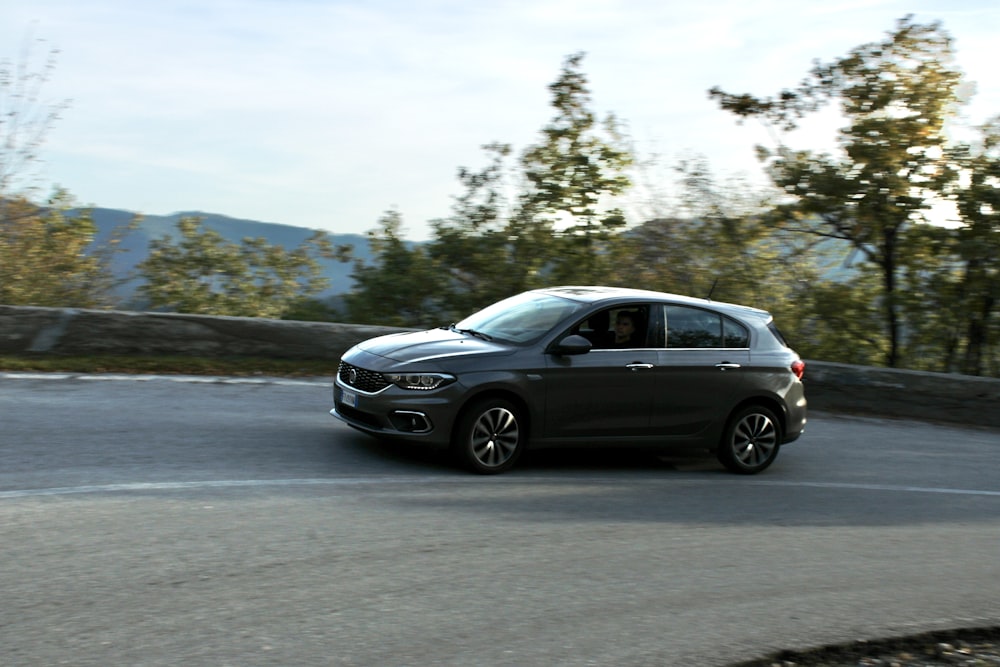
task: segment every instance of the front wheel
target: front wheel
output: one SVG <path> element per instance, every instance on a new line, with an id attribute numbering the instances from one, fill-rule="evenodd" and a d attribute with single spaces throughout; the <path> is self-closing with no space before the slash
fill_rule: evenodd
<path id="1" fill-rule="evenodd" d="M 779 451 L 781 439 L 780 426 L 774 414 L 768 409 L 761 406 L 749 406 L 738 411 L 733 415 L 728 423 L 717 453 L 718 460 L 730 471 L 741 474 L 754 474 L 762 471 L 772 464 Z"/>
<path id="2" fill-rule="evenodd" d="M 453 441 L 453 448 L 460 461 L 473 471 L 482 474 L 496 474 L 510 469 L 516 462 L 524 448 L 527 432 L 518 408 L 507 400 L 498 398 L 483 400 L 470 405 L 462 414 L 455 427 Z"/>

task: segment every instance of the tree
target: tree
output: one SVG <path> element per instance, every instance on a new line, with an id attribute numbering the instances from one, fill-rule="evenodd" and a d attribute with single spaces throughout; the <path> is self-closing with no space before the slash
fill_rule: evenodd
<path id="1" fill-rule="evenodd" d="M 878 365 L 885 359 L 888 349 L 888 338 L 885 334 L 878 302 L 873 296 L 879 289 L 879 276 L 870 263 L 849 268 L 850 273 L 841 273 L 804 282 L 783 305 L 771 311 L 793 347 L 805 358 L 861 365 Z"/>
<path id="2" fill-rule="evenodd" d="M 112 304 L 112 290 L 116 284 L 109 267 L 112 255 L 117 252 L 123 231 L 113 235 L 104 246 L 95 250 L 92 246 L 97 228 L 87 212 L 69 215 L 69 196 L 63 191 L 57 191 L 45 206 L 37 206 L 20 197 L 3 200 L 0 204 L 0 303 L 11 305 L 27 305 L 53 307 L 106 307 Z"/>
<path id="3" fill-rule="evenodd" d="M 390 210 L 380 219 L 378 228 L 368 233 L 369 243 L 375 258 L 374 264 L 367 265 L 360 259 L 356 260 L 352 277 L 356 286 L 345 298 L 349 319 L 353 322 L 406 327 L 428 327 L 441 325 L 448 316 L 443 314 L 442 294 L 443 282 L 442 274 L 421 247 L 410 247 L 402 236 L 402 218 L 398 211 Z"/>
<path id="4" fill-rule="evenodd" d="M 943 155 L 946 144 L 945 123 L 955 110 L 960 73 L 951 66 L 952 41 L 937 23 L 920 25 L 907 16 L 884 41 L 863 45 L 829 64 L 817 64 L 799 87 L 770 98 L 728 94 L 714 87 L 709 93 L 723 108 L 742 118 L 755 117 L 781 132 L 795 129 L 799 120 L 835 98 L 848 123 L 839 133 L 840 157 L 780 147 L 774 153 L 761 149 L 772 181 L 788 195 L 789 201 L 776 209 L 776 223 L 796 231 L 849 242 L 860 255 L 878 268 L 881 282 L 881 300 L 889 343 L 885 361 L 890 367 L 899 365 L 902 328 L 897 280 L 904 257 L 905 235 L 915 224 L 925 221 L 931 193 L 941 191 L 956 175 Z"/>
<path id="5" fill-rule="evenodd" d="M 321 273 L 317 257 L 332 257 L 333 249 L 325 233 L 317 232 L 293 250 L 269 244 L 262 238 L 244 238 L 240 244 L 228 242 L 214 230 L 205 229 L 198 218 L 184 218 L 176 224 L 182 238 L 176 242 L 169 236 L 151 241 L 149 257 L 137 266 L 140 275 L 146 281 L 139 289 L 153 307 L 189 313 L 252 317 L 279 318 L 305 298 L 317 294 L 328 286 L 329 282 Z"/>
<path id="6" fill-rule="evenodd" d="M 460 167 L 458 177 L 464 191 L 455 198 L 451 216 L 433 221 L 434 239 L 425 247 L 410 247 L 401 236 L 401 220 L 398 212 L 389 212 L 370 237 L 377 256 L 372 266 L 356 261 L 353 276 L 356 286 L 347 299 L 351 318 L 357 321 L 377 321 L 409 326 L 428 325 L 459 318 L 506 296 L 554 282 L 600 282 L 610 275 L 613 236 L 625 225 L 622 211 L 606 206 L 606 200 L 622 193 L 629 183 L 624 171 L 632 161 L 612 115 L 601 125 L 587 106 L 590 101 L 586 78 L 580 70 L 583 53 L 567 57 L 560 78 L 549 86 L 558 113 L 543 131 L 543 142 L 526 150 L 518 164 L 520 170 L 514 184 L 507 183 L 507 158 L 513 153 L 509 144 L 495 143 L 484 146 L 490 161 L 481 171 Z"/>
<path id="7" fill-rule="evenodd" d="M 1000 298 L 1000 117 L 996 117 L 981 127 L 981 143 L 976 147 L 962 146 L 955 151 L 956 159 L 965 177 L 953 185 L 952 196 L 956 200 L 961 226 L 953 232 L 953 253 L 960 267 L 953 295 L 955 304 L 960 310 L 958 321 L 963 323 L 965 348 L 960 367 L 963 373 L 978 375 L 985 373 L 989 351 L 997 345 L 998 326 L 996 312 Z M 992 374 L 1000 374 L 995 361 Z"/>
<path id="8" fill-rule="evenodd" d="M 634 160 L 614 115 L 609 115 L 600 124 L 588 106 L 591 101 L 587 78 L 581 70 L 582 51 L 566 58 L 559 78 L 549 86 L 556 115 L 542 131 L 543 141 L 527 150 L 522 157 L 522 165 L 529 189 L 522 198 L 518 233 L 542 233 L 560 240 L 556 254 L 552 256 L 552 279 L 557 282 L 593 282 L 608 270 L 603 247 L 613 233 L 625 227 L 625 217 L 621 209 L 607 206 L 610 200 L 626 191 L 631 184 L 626 172 Z"/>
<path id="9" fill-rule="evenodd" d="M 20 61 L 16 65 L 6 59 L 0 60 L 0 205 L 8 199 L 17 196 L 28 198 L 34 179 L 34 169 L 40 160 L 40 150 L 51 128 L 69 104 L 68 100 L 49 102 L 43 100 L 42 93 L 54 70 L 58 50 L 50 49 L 41 67 L 34 67 L 32 61 L 32 44 L 29 40 L 23 49 Z"/>
<path id="10" fill-rule="evenodd" d="M 839 251 L 838 263 L 845 250 L 826 248 L 832 243 L 792 234 L 767 224 L 768 200 L 774 194 L 734 177 L 719 183 L 703 158 L 693 157 L 682 160 L 676 167 L 679 184 L 676 207 L 654 219 L 628 230 L 615 239 L 611 249 L 616 264 L 610 284 L 632 285 L 755 306 L 770 311 L 799 352 L 817 358 L 836 359 L 841 351 L 843 333 L 830 331 L 821 308 L 827 301 L 813 299 L 817 289 L 834 290 L 831 252 Z M 842 314 L 859 314 L 853 306 Z"/>
<path id="11" fill-rule="evenodd" d="M 0 302 L 13 305 L 31 305 L 57 307 L 103 307 L 111 304 L 114 283 L 109 267 L 111 256 L 120 249 L 119 243 L 125 230 L 115 234 L 101 247 L 94 248 L 96 228 L 87 211 L 70 214 L 71 196 L 64 190 L 56 189 L 43 205 L 33 202 L 37 178 L 35 171 L 40 159 L 40 150 L 50 129 L 68 105 L 68 101 L 48 102 L 43 99 L 43 91 L 55 66 L 56 50 L 51 50 L 40 68 L 33 65 L 31 45 L 28 41 L 17 66 L 7 60 L 0 60 Z"/>
<path id="12" fill-rule="evenodd" d="M 434 237 L 427 247 L 428 256 L 442 273 L 444 295 L 442 300 L 451 312 L 450 319 L 457 319 L 523 289 L 528 282 L 527 277 L 534 269 L 531 263 L 516 262 L 514 258 L 523 242 L 520 235 L 511 231 L 511 204 L 506 192 L 505 176 L 507 172 L 506 160 L 512 152 L 508 144 L 494 143 L 483 147 L 489 157 L 489 163 L 480 172 L 464 167 L 459 168 L 458 178 L 465 190 L 455 198 L 451 217 L 432 221 Z"/>

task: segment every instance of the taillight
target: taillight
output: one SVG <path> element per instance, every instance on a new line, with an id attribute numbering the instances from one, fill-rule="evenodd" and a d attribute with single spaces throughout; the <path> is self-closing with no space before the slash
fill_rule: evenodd
<path id="1" fill-rule="evenodd" d="M 803 378 L 805 368 L 805 364 L 802 360 L 797 360 L 792 363 L 790 368 L 794 375 L 800 380 Z"/>

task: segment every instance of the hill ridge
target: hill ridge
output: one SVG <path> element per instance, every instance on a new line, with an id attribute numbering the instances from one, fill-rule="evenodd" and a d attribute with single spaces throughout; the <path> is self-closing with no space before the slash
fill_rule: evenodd
<path id="1" fill-rule="evenodd" d="M 198 211 L 178 211 L 167 215 L 144 214 L 122 209 L 103 207 L 73 209 L 69 214 L 89 212 L 97 228 L 95 247 L 103 245 L 115 231 L 139 217 L 138 227 L 128 233 L 121 243 L 122 252 L 115 254 L 111 264 L 111 272 L 122 283 L 115 293 L 124 308 L 138 305 L 136 294 L 141 281 L 136 275 L 136 266 L 148 257 L 150 241 L 164 237 L 179 238 L 177 223 L 184 218 L 196 217 L 200 219 L 203 226 L 216 232 L 229 242 L 238 243 L 245 238 L 263 238 L 270 244 L 291 248 L 298 246 L 318 230 L 284 223 L 260 221 Z M 320 261 L 322 274 L 330 280 L 330 287 L 316 297 L 322 299 L 334 298 L 350 291 L 353 285 L 351 276 L 354 264 L 324 259 Z M 334 246 L 351 245 L 355 257 L 369 264 L 372 258 L 367 236 L 363 234 L 326 232 Z"/>

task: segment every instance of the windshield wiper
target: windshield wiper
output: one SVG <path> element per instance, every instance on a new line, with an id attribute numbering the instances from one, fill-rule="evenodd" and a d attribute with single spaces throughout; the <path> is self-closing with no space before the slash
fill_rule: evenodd
<path id="1" fill-rule="evenodd" d="M 493 339 L 490 335 L 473 329 L 460 329 L 456 327 L 454 323 L 448 326 L 447 328 L 453 331 L 460 333 L 477 337 L 482 339 L 486 341 L 492 341 Z"/>

